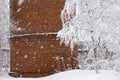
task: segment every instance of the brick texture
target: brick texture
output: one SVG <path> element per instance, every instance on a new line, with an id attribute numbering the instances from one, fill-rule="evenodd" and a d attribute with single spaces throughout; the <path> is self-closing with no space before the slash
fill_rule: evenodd
<path id="1" fill-rule="evenodd" d="M 24 0 L 23 4 L 22 5 L 18 5 L 18 1 L 20 0 L 11 0 L 10 3 L 11 4 L 10 9 L 11 9 L 10 18 L 12 24 L 10 30 L 11 28 L 10 34 L 11 32 L 10 45 L 10 71 L 9 75 L 15 77 L 41 77 L 53 74 L 59 72 L 78 68 L 78 63 L 77 58 L 78 54 L 77 49 L 77 45 L 75 48 L 73 52 L 71 54 L 71 50 L 63 44 L 61 46 L 58 40 L 56 40 L 56 34 L 41 34 L 44 33 L 50 33 L 59 31 L 62 28 L 60 16 L 62 10 L 65 2 L 65 0 Z M 35 33 L 42 33 L 36 35 Z"/>

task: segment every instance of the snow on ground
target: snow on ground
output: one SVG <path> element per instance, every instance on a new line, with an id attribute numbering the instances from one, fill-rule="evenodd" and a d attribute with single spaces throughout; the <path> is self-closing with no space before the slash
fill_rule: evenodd
<path id="1" fill-rule="evenodd" d="M 99 74 L 96 74 L 94 70 L 69 70 L 71 71 L 67 71 L 55 74 L 50 76 L 39 78 L 15 78 L 11 77 L 6 74 L 4 74 L 0 73 L 0 80 L 120 80 L 120 74 L 118 72 L 105 70 L 101 70 L 100 69 Z"/>

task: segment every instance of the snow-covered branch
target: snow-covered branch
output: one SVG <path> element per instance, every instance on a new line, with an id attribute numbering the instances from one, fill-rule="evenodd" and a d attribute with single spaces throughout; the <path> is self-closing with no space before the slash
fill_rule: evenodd
<path id="1" fill-rule="evenodd" d="M 78 42 L 82 40 L 83 41 L 91 41 L 93 40 L 91 38 L 92 36 L 96 43 L 98 41 L 99 37 L 101 38 L 101 42 L 99 43 L 106 42 L 110 50 L 110 46 L 113 46 L 113 40 L 115 43 L 119 43 L 120 35 L 119 37 L 120 32 L 119 34 L 120 26 L 119 28 L 120 22 L 120 17 L 118 13 L 120 12 L 120 4 L 119 6 L 120 1 L 119 0 L 113 1 L 115 0 L 66 0 L 65 6 L 61 14 L 61 18 L 63 23 L 63 29 L 59 31 L 57 37 L 63 42 L 67 45 L 70 44 L 71 49 L 73 50 L 74 46 L 74 45 L 78 44 Z"/>

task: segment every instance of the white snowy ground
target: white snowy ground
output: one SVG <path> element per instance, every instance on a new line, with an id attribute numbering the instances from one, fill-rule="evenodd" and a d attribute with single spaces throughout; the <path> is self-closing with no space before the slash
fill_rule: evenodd
<path id="1" fill-rule="evenodd" d="M 101 70 L 100 69 L 99 74 L 96 74 L 94 70 L 70 70 L 72 71 L 67 71 L 59 73 L 49 76 L 41 78 L 13 78 L 9 76 L 6 74 L 4 74 L 0 73 L 0 80 L 120 80 L 120 73 L 112 71 L 105 70 Z"/>

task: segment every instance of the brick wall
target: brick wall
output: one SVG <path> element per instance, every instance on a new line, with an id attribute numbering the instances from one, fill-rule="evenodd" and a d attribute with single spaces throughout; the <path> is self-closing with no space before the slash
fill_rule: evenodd
<path id="1" fill-rule="evenodd" d="M 20 0 L 11 0 L 10 5 L 11 3 L 11 8 L 10 6 L 11 12 L 11 29 L 10 34 L 11 32 L 10 45 L 10 71 L 11 71 L 10 75 L 16 77 L 41 77 L 53 74 L 59 72 L 67 70 L 74 69 L 78 68 L 77 54 L 77 45 L 75 48 L 72 54 L 69 48 L 70 47 L 65 47 L 65 45 L 60 45 L 59 41 L 57 40 L 56 39 L 56 34 L 62 27 L 60 16 L 62 10 L 65 2 L 65 0 L 24 0 L 24 2 L 20 5 L 18 5 L 18 1 Z"/>

